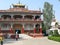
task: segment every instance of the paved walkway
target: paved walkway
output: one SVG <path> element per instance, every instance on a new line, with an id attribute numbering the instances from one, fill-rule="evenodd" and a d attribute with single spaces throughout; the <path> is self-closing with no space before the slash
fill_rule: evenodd
<path id="1" fill-rule="evenodd" d="M 42 38 L 35 38 L 35 39 L 21 40 L 21 39 L 17 41 L 13 40 L 11 41 L 10 40 L 8 41 L 7 42 L 5 41 L 4 45 L 60 45 L 60 42 L 52 41 L 47 39 L 47 37 L 42 37 Z M 10 42 L 9 41 L 10 41 Z"/>

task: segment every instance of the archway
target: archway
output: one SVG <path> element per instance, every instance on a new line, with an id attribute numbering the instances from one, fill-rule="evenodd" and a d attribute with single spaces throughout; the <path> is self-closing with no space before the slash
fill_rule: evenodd
<path id="1" fill-rule="evenodd" d="M 20 24 L 15 24 L 14 23 L 13 28 L 16 34 L 16 32 L 19 34 L 21 33 L 22 29 L 22 25 Z M 17 32 L 17 31 L 18 31 L 19 32 Z"/>
<path id="2" fill-rule="evenodd" d="M 37 15 L 36 17 L 35 15 L 35 18 L 36 20 L 40 18 L 41 17 Z"/>
<path id="3" fill-rule="evenodd" d="M 33 24 L 27 24 L 23 25 L 26 27 L 24 27 L 25 33 L 29 32 L 27 33 L 33 33 L 34 28 Z"/>
<path id="4" fill-rule="evenodd" d="M 33 19 L 33 16 L 31 15 L 27 15 L 23 17 L 26 19 L 30 19 L 28 20 Z"/>
<path id="5" fill-rule="evenodd" d="M 23 16 L 19 15 L 14 15 L 14 17 L 13 15 L 14 19 L 22 19 Z"/>
<path id="6" fill-rule="evenodd" d="M 11 16 L 9 15 L 2 15 L 1 17 L 4 19 L 11 19 Z"/>

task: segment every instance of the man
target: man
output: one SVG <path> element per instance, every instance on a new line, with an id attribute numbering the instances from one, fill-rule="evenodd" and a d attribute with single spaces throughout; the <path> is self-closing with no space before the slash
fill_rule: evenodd
<path id="1" fill-rule="evenodd" d="M 0 37 L 0 39 L 1 45 L 3 45 L 3 37 Z"/>
<path id="2" fill-rule="evenodd" d="M 17 41 L 18 39 L 18 32 L 16 30 L 16 36 L 15 37 Z"/>

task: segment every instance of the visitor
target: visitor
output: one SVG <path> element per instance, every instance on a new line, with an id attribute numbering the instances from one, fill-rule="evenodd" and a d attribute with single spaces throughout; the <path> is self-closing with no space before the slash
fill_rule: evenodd
<path id="1" fill-rule="evenodd" d="M 17 31 L 15 36 L 16 40 L 18 40 L 18 35 Z"/>
<path id="2" fill-rule="evenodd" d="M 1 45 L 3 45 L 3 36 L 1 36 L 0 39 Z"/>
<path id="3" fill-rule="evenodd" d="M 1 45 L 3 45 L 3 40 L 1 40 Z"/>

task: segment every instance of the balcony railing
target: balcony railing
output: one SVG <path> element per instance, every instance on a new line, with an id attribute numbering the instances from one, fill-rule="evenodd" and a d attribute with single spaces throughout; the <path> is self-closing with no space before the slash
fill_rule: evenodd
<path id="1" fill-rule="evenodd" d="M 13 18 L 9 19 L 4 19 L 0 18 L 0 21 L 41 21 L 41 19 L 35 19 L 37 20 L 33 19 L 11 19 Z"/>

